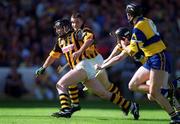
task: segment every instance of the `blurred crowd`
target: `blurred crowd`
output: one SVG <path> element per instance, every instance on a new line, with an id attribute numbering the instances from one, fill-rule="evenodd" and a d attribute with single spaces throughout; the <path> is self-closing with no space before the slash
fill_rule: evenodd
<path id="1" fill-rule="evenodd" d="M 120 26 L 129 26 L 126 18 L 125 9 L 125 5 L 132 1 L 126 0 L 15 0 L 9 1 L 5 0 L 1 0 L 0 3 L 0 64 L 1 67 L 12 67 L 12 65 L 16 65 L 18 67 L 37 67 L 41 66 L 45 59 L 48 55 L 54 44 L 56 40 L 56 36 L 55 32 L 53 28 L 54 21 L 63 17 L 70 17 L 73 11 L 79 11 L 83 13 L 87 23 L 91 26 L 96 35 L 97 45 L 98 50 L 102 54 L 104 58 L 107 58 L 115 44 L 115 42 L 113 38 L 109 36 L 109 32 L 116 29 Z M 175 77 L 180 76 L 180 33 L 180 0 L 151 0 L 147 1 L 139 0 L 133 0 L 136 2 L 143 3 L 145 16 L 151 18 L 157 24 L 158 30 L 161 34 L 163 39 L 168 44 L 169 50 L 172 54 L 173 70 L 173 76 Z M 129 59 L 121 63 L 107 70 L 111 73 L 111 80 L 118 83 L 119 81 L 122 82 L 121 87 L 127 87 L 127 85 L 123 85 L 123 82 L 127 83 L 130 78 L 135 70 L 135 67 Z M 51 67 L 55 70 L 59 64 L 64 64 L 65 62 L 64 57 L 57 62 Z M 54 89 L 51 85 L 47 85 L 48 89 Z M 41 86 L 38 79 L 36 85 Z M 45 82 L 48 82 L 48 78 L 42 80 Z M 52 97 L 53 93 L 50 94 L 50 95 L 46 97 Z M 23 92 L 27 92 L 25 89 Z"/>

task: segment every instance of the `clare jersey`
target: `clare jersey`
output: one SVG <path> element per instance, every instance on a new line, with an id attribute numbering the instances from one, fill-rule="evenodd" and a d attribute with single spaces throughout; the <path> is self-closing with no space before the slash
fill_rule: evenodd
<path id="1" fill-rule="evenodd" d="M 49 55 L 55 58 L 59 58 L 61 54 L 64 54 L 68 63 L 71 68 L 74 68 L 80 61 L 84 59 L 88 59 L 95 58 L 98 54 L 97 50 L 96 49 L 95 44 L 93 44 L 84 51 L 80 56 L 80 57 L 75 60 L 73 60 L 73 53 L 79 50 L 85 41 L 86 42 L 88 40 L 94 40 L 94 34 L 88 30 L 86 29 L 85 28 L 84 33 L 85 33 L 82 39 L 78 39 L 76 32 L 71 32 L 67 34 L 64 38 L 58 38 L 58 39 L 55 45 L 53 50 L 51 51 Z"/>
<path id="2" fill-rule="evenodd" d="M 147 60 L 147 56 L 146 58 L 142 50 L 138 50 L 138 52 L 134 54 L 133 59 L 134 63 L 138 66 L 140 66 L 144 64 Z M 122 47 L 118 42 L 117 47 L 118 45 L 118 49 L 120 52 L 124 52 L 128 54 Z"/>
<path id="3" fill-rule="evenodd" d="M 162 51 L 165 49 L 166 49 L 166 47 L 161 38 L 153 21 L 147 18 L 141 17 L 139 17 L 133 29 L 130 44 L 129 46 L 130 50 L 129 54 L 133 56 L 134 54 L 138 52 L 138 47 L 143 51 L 146 57 L 148 57 L 153 56 L 153 55 Z"/>

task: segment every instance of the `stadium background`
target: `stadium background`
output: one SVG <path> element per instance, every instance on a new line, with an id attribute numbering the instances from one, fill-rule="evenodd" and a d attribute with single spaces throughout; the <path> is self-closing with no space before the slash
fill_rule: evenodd
<path id="1" fill-rule="evenodd" d="M 70 17 L 72 11 L 77 10 L 81 11 L 84 15 L 87 22 L 92 28 L 96 35 L 97 45 L 99 52 L 104 56 L 102 57 L 107 58 L 115 44 L 114 39 L 108 33 L 120 26 L 129 26 L 126 17 L 125 11 L 125 6 L 130 0 L 56 0 L 1 0 L 0 3 L 0 76 L 0 100 L 12 99 L 17 99 L 50 100 L 57 99 L 57 93 L 55 87 L 57 81 L 68 69 L 59 74 L 56 71 L 57 67 L 66 63 L 64 56 L 49 67 L 46 74 L 42 77 L 36 78 L 34 74 L 35 70 L 42 65 L 48 55 L 54 44 L 56 39 L 53 27 L 54 21 L 63 17 Z M 168 50 L 172 53 L 173 71 L 171 79 L 180 76 L 180 26 L 180 0 L 152 0 L 148 1 L 134 0 L 143 4 L 145 8 L 144 14 L 148 17 L 153 19 L 156 24 L 161 35 L 168 45 Z M 136 68 L 130 59 L 128 59 L 112 67 L 107 69 L 111 80 L 116 83 L 122 90 L 125 96 L 129 98 L 141 99 L 145 97 L 142 94 L 132 93 L 127 89 L 128 82 L 132 76 L 136 69 Z M 85 97 L 92 96 L 89 92 Z M 84 96 L 83 92 L 81 95 Z"/>

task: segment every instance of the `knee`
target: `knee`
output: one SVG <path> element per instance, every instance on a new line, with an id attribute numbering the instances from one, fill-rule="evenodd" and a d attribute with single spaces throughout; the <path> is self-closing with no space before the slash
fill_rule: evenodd
<path id="1" fill-rule="evenodd" d="M 56 89 L 58 89 L 62 86 L 61 85 L 57 83 L 56 85 Z"/>
<path id="2" fill-rule="evenodd" d="M 150 90 L 150 95 L 149 93 L 150 98 L 154 100 L 158 97 L 159 93 L 155 90 Z"/>
<path id="3" fill-rule="evenodd" d="M 134 91 L 138 90 L 137 89 L 137 84 L 134 82 L 130 82 L 128 86 L 129 88 L 129 90 Z"/>
<path id="4" fill-rule="evenodd" d="M 61 89 L 65 87 L 62 85 L 63 84 L 58 83 L 56 85 L 56 89 Z"/>

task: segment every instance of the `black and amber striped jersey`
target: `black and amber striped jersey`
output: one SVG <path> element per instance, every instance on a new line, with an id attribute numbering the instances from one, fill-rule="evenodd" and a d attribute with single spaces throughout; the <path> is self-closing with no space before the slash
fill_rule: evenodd
<path id="1" fill-rule="evenodd" d="M 75 60 L 73 60 L 73 53 L 79 50 L 84 43 L 89 40 L 94 40 L 94 35 L 90 29 L 88 28 L 84 28 L 83 31 L 83 37 L 81 38 L 79 38 L 77 32 L 70 32 L 65 36 L 67 37 L 62 38 L 58 38 L 58 39 L 55 45 L 53 50 L 51 51 L 49 55 L 56 58 L 59 58 L 61 54 L 64 54 L 68 63 L 71 68 L 74 68 L 76 65 L 77 64 L 84 59 L 88 59 L 95 58 L 98 54 L 97 50 L 96 49 L 95 44 L 93 44 L 86 49 L 80 56 L 80 57 Z"/>

